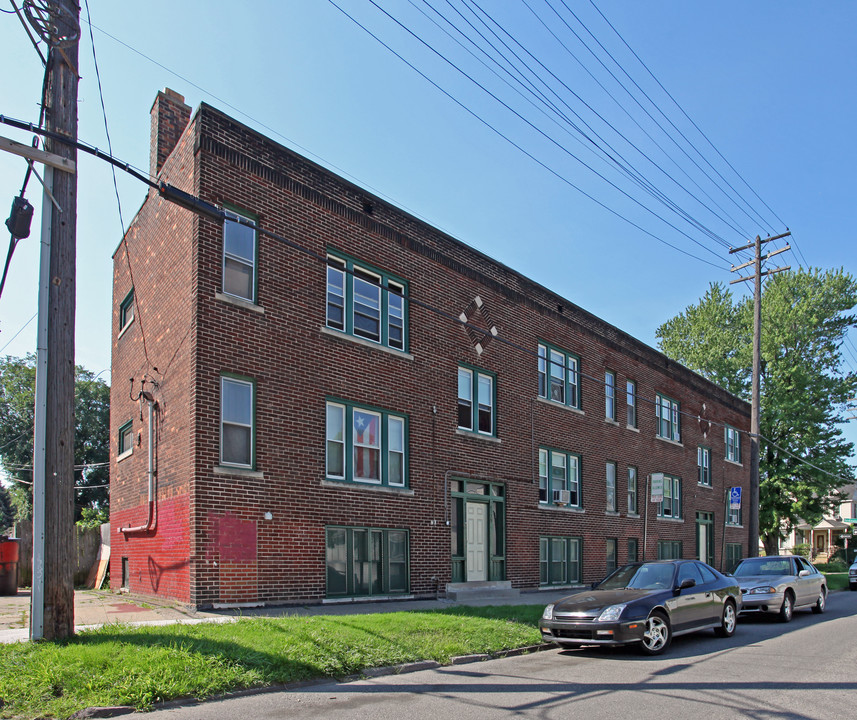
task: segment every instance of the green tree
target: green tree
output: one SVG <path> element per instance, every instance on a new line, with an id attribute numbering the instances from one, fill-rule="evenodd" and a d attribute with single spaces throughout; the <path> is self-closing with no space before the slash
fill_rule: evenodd
<path id="1" fill-rule="evenodd" d="M 0 464 L 11 484 L 8 491 L 18 519 L 30 516 L 32 505 L 32 481 L 35 381 L 36 357 L 31 354 L 24 358 L 6 357 L 0 360 Z M 80 517 L 83 507 L 104 510 L 108 507 L 109 455 L 109 386 L 83 367 L 75 366 L 75 484 L 77 488 L 75 495 L 76 517 Z"/>
<path id="2" fill-rule="evenodd" d="M 767 553 L 776 553 L 779 541 L 801 520 L 815 524 L 839 502 L 839 489 L 854 481 L 854 469 L 848 464 L 854 453 L 853 444 L 844 440 L 840 426 L 844 421 L 845 404 L 857 391 L 857 374 L 842 371 L 841 345 L 857 317 L 851 312 L 857 302 L 857 281 L 845 271 L 811 270 L 770 276 L 764 291 L 762 306 L 760 448 L 760 532 Z M 698 305 L 692 305 L 656 330 L 660 349 L 666 354 L 742 398 L 750 401 L 752 364 L 752 297 L 736 301 L 723 285 L 714 282 Z"/>

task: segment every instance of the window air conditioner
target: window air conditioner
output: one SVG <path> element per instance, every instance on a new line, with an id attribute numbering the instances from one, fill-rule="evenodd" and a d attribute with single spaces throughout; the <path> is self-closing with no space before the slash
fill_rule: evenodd
<path id="1" fill-rule="evenodd" d="M 559 505 L 566 505 L 570 504 L 571 497 L 570 496 L 570 491 L 566 490 L 553 490 L 553 503 Z"/>

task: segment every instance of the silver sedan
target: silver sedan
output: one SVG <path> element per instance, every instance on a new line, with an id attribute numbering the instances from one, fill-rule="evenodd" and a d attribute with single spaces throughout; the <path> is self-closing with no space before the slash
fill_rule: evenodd
<path id="1" fill-rule="evenodd" d="M 786 555 L 749 558 L 742 560 L 733 573 L 741 588 L 742 602 L 742 612 L 759 612 L 776 614 L 782 622 L 790 622 L 795 609 L 810 608 L 817 614 L 824 611 L 828 591 L 825 576 L 803 557 Z"/>

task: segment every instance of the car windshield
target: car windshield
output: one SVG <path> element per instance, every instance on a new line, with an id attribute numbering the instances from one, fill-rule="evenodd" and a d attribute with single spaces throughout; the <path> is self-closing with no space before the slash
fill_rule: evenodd
<path id="1" fill-rule="evenodd" d="M 629 565 L 621 567 L 597 586 L 599 590 L 612 590 L 628 588 L 641 589 L 664 589 L 671 588 L 673 584 L 674 565 L 661 563 L 645 563 L 641 565 Z"/>
<path id="2" fill-rule="evenodd" d="M 791 574 L 791 564 L 789 559 L 785 558 L 768 558 L 763 557 L 744 560 L 736 569 L 733 574 L 736 577 L 763 576 L 778 576 Z"/>

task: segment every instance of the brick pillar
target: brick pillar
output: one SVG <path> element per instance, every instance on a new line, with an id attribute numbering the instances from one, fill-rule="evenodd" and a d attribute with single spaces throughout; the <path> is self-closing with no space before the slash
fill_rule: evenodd
<path id="1" fill-rule="evenodd" d="M 191 109 L 184 101 L 184 97 L 168 88 L 158 93 L 151 109 L 150 162 L 150 175 L 156 177 L 176 145 L 190 119 Z"/>

